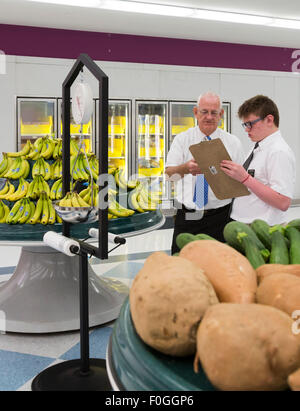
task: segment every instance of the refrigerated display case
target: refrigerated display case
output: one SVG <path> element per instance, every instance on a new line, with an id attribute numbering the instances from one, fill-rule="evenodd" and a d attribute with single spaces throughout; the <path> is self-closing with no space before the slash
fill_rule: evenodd
<path id="1" fill-rule="evenodd" d="M 157 101 L 136 101 L 135 108 L 135 122 L 136 126 L 135 131 L 135 144 L 136 160 L 135 169 L 139 177 L 138 178 L 151 180 L 155 179 L 162 178 L 164 169 L 167 146 L 167 140 L 168 130 L 167 121 L 168 107 L 167 102 Z"/>
<path id="2" fill-rule="evenodd" d="M 92 152 L 94 148 L 94 139 L 95 141 L 94 134 L 95 126 L 94 121 L 95 123 L 95 116 L 93 112 L 90 121 L 87 123 L 82 125 L 82 133 L 81 130 L 81 124 L 77 124 L 74 120 L 72 114 L 72 101 L 71 99 L 70 116 L 70 133 L 71 137 L 79 139 L 79 136 L 83 135 L 85 146 L 86 152 Z M 59 124 L 58 129 L 58 137 L 62 139 L 62 99 L 58 99 L 58 120 Z M 94 103 L 94 111 L 95 113 L 95 101 Z"/>
<path id="3" fill-rule="evenodd" d="M 33 143 L 39 137 L 51 136 L 52 137 L 56 135 L 56 113 L 57 101 L 55 98 L 35 97 L 31 98 L 27 97 L 17 97 L 16 111 L 17 113 L 16 117 L 17 123 L 16 127 L 17 131 L 17 150 L 21 150 L 26 141 L 29 140 Z"/>
<path id="4" fill-rule="evenodd" d="M 132 172 L 131 167 L 131 150 L 130 141 L 131 119 L 131 100 L 111 99 L 109 100 L 108 117 L 108 159 L 109 167 L 115 167 L 124 169 L 126 178 L 128 178 Z M 96 118 L 98 119 L 99 102 L 97 98 L 96 101 Z M 98 146 L 98 137 L 96 134 L 96 149 Z"/>

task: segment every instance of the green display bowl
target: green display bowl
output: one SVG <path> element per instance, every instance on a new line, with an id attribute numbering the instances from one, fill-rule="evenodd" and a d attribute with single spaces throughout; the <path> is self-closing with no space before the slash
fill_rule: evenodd
<path id="1" fill-rule="evenodd" d="M 215 391 L 215 389 L 209 381 L 200 366 L 197 375 L 193 370 L 193 357 L 177 358 L 161 354 L 145 344 L 139 337 L 136 332 L 131 319 L 129 301 L 128 297 L 123 305 L 118 318 L 115 323 L 114 328 L 109 343 L 107 357 L 108 368 L 112 386 L 121 391 Z"/>

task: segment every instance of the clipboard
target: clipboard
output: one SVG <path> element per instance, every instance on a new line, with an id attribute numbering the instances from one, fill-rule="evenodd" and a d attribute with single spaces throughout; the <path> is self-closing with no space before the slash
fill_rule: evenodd
<path id="1" fill-rule="evenodd" d="M 251 194 L 246 187 L 241 183 L 226 175 L 220 168 L 220 164 L 222 160 L 231 160 L 231 158 L 223 143 L 220 138 L 219 138 L 208 141 L 204 141 L 189 147 L 190 151 L 201 170 L 201 174 L 204 174 L 205 178 L 217 199 L 221 200 L 249 195 Z"/>

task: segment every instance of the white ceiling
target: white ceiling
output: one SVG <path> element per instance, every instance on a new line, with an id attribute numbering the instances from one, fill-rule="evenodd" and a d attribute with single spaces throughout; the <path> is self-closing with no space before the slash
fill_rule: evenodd
<path id="1" fill-rule="evenodd" d="M 80 7 L 61 6 L 52 4 L 43 4 L 21 0 L 0 0 L 0 23 L 45 27 L 128 34 L 189 39 L 217 41 L 248 44 L 276 46 L 300 49 L 300 30 L 286 29 L 229 23 L 213 22 L 195 19 L 149 15 L 134 13 L 112 11 Z M 212 10 L 227 11 L 283 18 L 300 19 L 300 0 L 253 0 L 246 2 L 238 0 L 137 0 L 135 1 L 187 6 Z"/>

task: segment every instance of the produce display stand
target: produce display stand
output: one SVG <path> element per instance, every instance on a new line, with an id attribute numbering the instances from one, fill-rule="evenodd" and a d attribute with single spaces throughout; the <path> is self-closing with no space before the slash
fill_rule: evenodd
<path id="1" fill-rule="evenodd" d="M 106 355 L 108 376 L 112 387 L 115 391 L 215 391 L 215 389 L 206 377 L 199 363 L 199 373 L 193 372 L 193 356 L 178 358 L 162 354 L 145 344 L 136 333 L 131 317 L 129 301 L 128 296 L 123 305 L 119 316 L 114 325 L 114 328 L 108 346 Z"/>
<path id="2" fill-rule="evenodd" d="M 46 226 L 39 224 L 32 226 L 27 224 L 11 226 L 7 224 L 0 224 L 0 247 L 21 247 L 21 254 L 14 273 L 8 281 L 0 283 L 0 308 L 5 314 L 5 331 L 23 333 L 46 333 L 78 330 L 80 326 L 79 319 L 79 256 L 69 257 L 49 247 L 42 241 L 45 233 L 50 230 L 60 233 L 62 229 L 62 224 L 58 224 Z M 91 326 L 100 325 L 116 319 L 129 290 L 122 282 L 97 275 L 88 263 L 89 310 L 90 308 L 89 322 Z M 151 211 L 109 221 L 109 232 L 126 238 L 135 235 L 143 234 L 156 229 L 163 225 L 165 220 L 160 211 Z M 70 233 L 72 237 L 84 239 L 88 237 L 89 228 L 96 228 L 98 223 L 91 224 L 78 224 L 70 226 Z"/>

